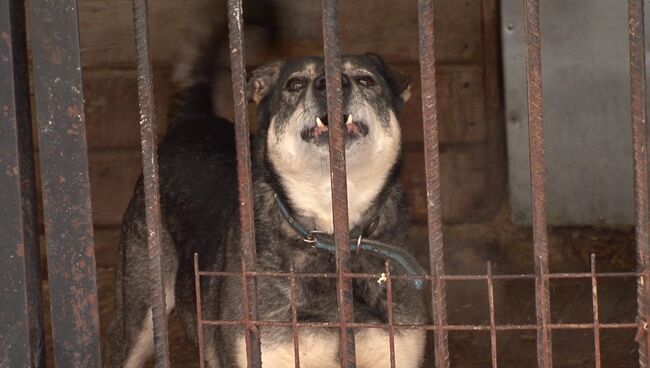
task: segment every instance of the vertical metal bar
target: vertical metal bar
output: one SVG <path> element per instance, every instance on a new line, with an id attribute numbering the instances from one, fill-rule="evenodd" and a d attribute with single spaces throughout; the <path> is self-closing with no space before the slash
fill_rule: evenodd
<path id="1" fill-rule="evenodd" d="M 95 259 L 90 192 L 81 71 L 77 2 L 73 0 L 50 1 L 46 0 L 32 0 L 30 4 L 30 27 L 37 117 L 38 123 L 44 221 L 47 250 L 51 315 L 56 316 L 52 321 L 55 365 L 59 367 L 101 367 Z"/>
<path id="2" fill-rule="evenodd" d="M 300 368 L 299 336 L 299 330 L 297 314 L 297 307 L 296 298 L 297 300 L 296 292 L 296 279 L 293 264 L 290 269 L 290 297 L 291 301 L 292 323 L 292 330 L 294 350 L 294 368 Z"/>
<path id="3" fill-rule="evenodd" d="M 385 263 L 386 286 L 387 298 L 387 312 L 388 326 L 389 340 L 390 362 L 390 368 L 396 368 L 395 353 L 395 343 L 394 338 L 395 330 L 393 318 L 393 298 L 392 277 L 390 271 L 390 265 L 387 260 Z"/>
<path id="4" fill-rule="evenodd" d="M 440 188 L 440 174 L 437 103 L 436 87 L 435 50 L 434 17 L 433 0 L 419 0 L 418 7 L 420 67 L 422 91 L 422 104 L 425 162 L 427 189 L 428 224 L 429 236 L 430 271 L 433 278 L 431 286 L 432 300 L 432 313 L 436 327 L 435 333 L 436 367 L 441 368 L 449 368 L 448 336 L 445 327 L 447 323 L 445 282 L 441 277 L 445 274 L 444 265 L 443 242 Z"/>
<path id="5" fill-rule="evenodd" d="M 139 106 L 143 172 L 148 246 L 149 268 L 149 288 L 152 313 L 156 368 L 164 368 L 170 366 L 169 360 L 167 326 L 167 317 L 164 284 L 161 261 L 162 250 L 160 238 L 161 228 L 161 218 L 157 153 L 154 100 L 152 74 L 149 55 L 149 36 L 146 0 L 133 0 L 136 58 L 137 62 Z"/>
<path id="6" fill-rule="evenodd" d="M 548 327 L 550 320 L 550 306 L 549 281 L 545 276 L 548 272 L 548 250 L 546 209 L 543 110 L 540 25 L 539 18 L 539 0 L 524 0 L 525 10 L 525 52 L 527 79 L 528 107 L 529 137 L 532 192 L 534 256 L 537 275 L 536 284 L 536 312 L 538 328 L 537 341 L 538 366 L 546 368 L 552 366 L 552 350 L 551 333 Z"/>
<path id="7" fill-rule="evenodd" d="M 648 257 L 650 252 L 648 240 L 648 189 L 647 128 L 645 58 L 644 7 L 643 0 L 628 0 L 629 23 L 631 101 L 631 119 L 633 139 L 634 178 L 637 263 L 637 271 L 644 272 L 644 276 L 638 278 L 637 287 L 637 295 L 639 330 L 638 338 L 640 367 L 644 368 L 648 366 L 648 355 L 650 351 L 650 335 L 647 330 L 647 325 L 650 321 L 650 279 L 648 275 L 649 262 Z"/>
<path id="8" fill-rule="evenodd" d="M 497 368 L 497 340 L 496 327 L 495 316 L 494 293 L 494 284 L 492 268 L 491 262 L 488 261 L 487 266 L 487 277 L 488 297 L 489 307 L 490 329 L 491 358 L 492 364 L 492 368 Z"/>
<path id="9" fill-rule="evenodd" d="M 254 201 L 251 169 L 249 121 L 247 111 L 245 60 L 244 49 L 243 21 L 242 0 L 228 0 L 228 10 L 231 70 L 233 89 L 236 145 L 240 213 L 241 243 L 241 260 L 242 278 L 249 271 L 256 271 L 256 255 L 254 217 L 253 211 Z M 244 300 L 243 307 L 244 318 L 246 322 L 245 333 L 248 367 L 253 368 L 261 367 L 261 352 L 259 327 L 250 324 L 248 320 L 257 320 L 257 292 L 256 279 L 252 277 L 243 279 Z"/>
<path id="10" fill-rule="evenodd" d="M 44 338 L 40 259 L 37 224 L 35 179 L 30 108 L 25 26 L 24 1 L 0 0 L 0 81 L 0 140 L 0 230 L 0 301 L 0 326 L 4 326 L 4 331 L 0 337 L 0 351 L 4 351 L 3 364 L 13 367 L 44 367 Z"/>
<path id="11" fill-rule="evenodd" d="M 199 348 L 200 368 L 205 368 L 205 353 L 203 323 L 202 311 L 201 288 L 200 284 L 199 263 L 198 254 L 194 253 L 193 261 L 194 265 L 195 296 L 197 319 L 197 329 Z"/>
<path id="12" fill-rule="evenodd" d="M 601 359 L 600 336 L 599 307 L 598 294 L 598 287 L 596 273 L 595 254 L 591 254 L 590 262 L 592 291 L 592 307 L 593 311 L 594 337 L 595 366 L 595 368 L 601 368 Z"/>
<path id="13" fill-rule="evenodd" d="M 351 269 L 346 174 L 345 141 L 345 128 L 342 121 L 342 110 L 341 59 L 338 36 L 338 0 L 322 0 L 322 7 L 324 47 L 327 100 L 329 126 L 329 144 L 334 236 L 336 248 L 335 252 L 338 278 L 338 299 L 340 326 L 340 343 L 341 367 L 351 368 L 356 366 L 354 332 L 346 324 L 353 321 L 353 299 L 352 280 L 345 276 Z"/>

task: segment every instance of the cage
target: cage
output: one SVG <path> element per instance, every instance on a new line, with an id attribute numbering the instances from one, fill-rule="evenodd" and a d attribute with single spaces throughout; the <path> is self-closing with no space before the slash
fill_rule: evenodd
<path id="1" fill-rule="evenodd" d="M 531 227 L 512 220 L 508 182 L 501 33 L 514 26 L 502 23 L 497 0 L 452 0 L 321 2 L 268 1 L 280 26 L 272 40 L 264 31 L 265 8 L 253 33 L 243 33 L 242 0 L 230 0 L 220 4 L 215 24 L 228 28 L 230 52 L 222 55 L 225 74 L 232 69 L 232 84 L 224 77 L 224 97 L 216 102 L 235 123 L 237 131 L 242 234 L 242 270 L 238 273 L 202 271 L 195 260 L 197 306 L 201 306 L 200 279 L 211 277 L 239 277 L 245 292 L 243 321 L 210 321 L 199 317 L 198 332 L 206 325 L 235 324 L 246 327 L 248 367 L 260 366 L 259 327 L 269 324 L 298 330 L 305 326 L 339 330 L 341 341 L 340 365 L 355 367 L 354 328 L 380 328 L 390 334 L 391 366 L 396 368 L 393 334 L 406 328 L 428 331 L 426 366 L 447 367 L 646 367 L 650 337 L 647 333 L 648 297 L 648 201 L 644 13 L 642 0 L 628 0 L 629 68 L 633 161 L 635 226 L 547 226 L 540 1 L 523 0 L 522 31 L 525 56 L 527 118 L 530 150 Z M 150 269 L 155 333 L 155 366 L 203 366 L 203 349 L 192 349 L 173 314 L 167 326 L 160 270 L 160 210 L 155 147 L 167 128 L 167 108 L 173 94 L 171 66 L 189 36 L 179 24 L 215 14 L 201 14 L 193 1 L 112 1 L 94 0 L 28 1 L 0 0 L 0 104 L 3 108 L 0 127 L 0 236 L 2 247 L 1 366 L 13 367 L 54 365 L 61 367 L 101 366 L 101 336 L 111 308 L 114 269 L 121 218 L 139 174 L 144 175 L 150 248 Z M 337 272 L 332 274 L 270 273 L 256 270 L 248 133 L 256 120 L 245 99 L 245 68 L 271 58 L 324 54 L 328 70 L 328 107 L 331 116 L 340 116 L 340 54 L 377 51 L 414 78 L 414 96 L 401 115 L 404 165 L 401 176 L 409 199 L 411 222 L 409 245 L 429 274 L 417 276 L 392 275 L 388 266 L 383 274 L 352 274 L 344 261 L 353 256 L 346 223 L 345 158 L 333 153 L 332 166 Z M 424 280 L 433 324 L 408 326 L 394 324 L 388 308 L 387 324 L 368 326 L 352 321 L 350 298 L 340 298 L 339 322 L 307 323 L 296 318 L 286 321 L 260 321 L 255 314 L 255 280 L 260 277 L 281 277 L 292 284 L 304 276 L 337 278 L 341 296 L 351 292 L 352 278 L 385 279 L 390 306 L 393 281 L 408 278 Z M 330 151 L 341 153 L 343 137 L 333 129 Z M 295 367 L 300 366 L 300 346 L 296 346 Z"/>

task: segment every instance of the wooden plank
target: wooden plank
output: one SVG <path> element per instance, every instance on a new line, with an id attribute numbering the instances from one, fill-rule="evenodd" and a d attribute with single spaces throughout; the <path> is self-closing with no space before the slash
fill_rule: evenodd
<path id="1" fill-rule="evenodd" d="M 417 5 L 391 0 L 375 0 L 371 1 L 341 1 L 341 46 L 346 53 L 378 52 L 393 61 L 417 61 Z M 133 29 L 132 24 L 132 3 L 127 0 L 81 0 L 79 4 L 80 14 L 82 57 L 84 66 L 101 67 L 128 67 L 134 65 Z M 247 39 L 247 61 L 252 64 L 262 63 L 272 57 L 280 57 L 322 54 L 322 40 L 319 3 L 310 1 L 275 0 L 278 34 L 281 44 L 271 47 L 266 36 L 251 33 Z M 437 0 L 436 4 L 437 56 L 441 63 L 459 62 L 464 63 L 478 63 L 482 62 L 483 48 L 481 25 L 481 0 Z M 199 15 L 192 15 L 191 1 L 159 0 L 151 3 L 152 60 L 154 64 L 171 66 L 180 48 L 187 43 L 188 35 L 183 25 Z M 220 7 L 223 2 L 215 0 L 215 6 Z M 214 23 L 221 23 L 222 19 L 215 17 Z M 215 11 L 217 15 L 223 16 L 225 12 Z"/>
<path id="2" fill-rule="evenodd" d="M 418 50 L 417 7 L 415 3 L 390 0 L 375 0 L 373 1 L 344 1 L 340 3 L 340 40 L 343 53 L 352 53 L 375 52 L 394 62 L 418 61 Z M 456 62 L 469 63 L 482 61 L 481 0 L 435 0 L 436 24 L 437 60 L 442 63 Z M 279 55 L 320 55 L 321 40 L 320 15 L 317 2 L 285 0 L 278 0 L 277 5 L 278 23 L 288 25 L 280 30 L 280 39 L 284 41 L 280 46 Z"/>
<path id="3" fill-rule="evenodd" d="M 84 73 L 84 89 L 86 97 L 87 136 L 90 149 L 105 149 L 111 147 L 139 147 L 140 143 L 138 106 L 137 83 L 137 77 L 134 70 L 120 71 L 91 71 Z M 165 70 L 155 70 L 154 75 L 154 90 L 156 102 L 156 115 L 157 131 L 161 135 L 165 132 L 167 124 L 167 113 L 172 89 L 169 72 Z"/>
<path id="4" fill-rule="evenodd" d="M 137 180 L 141 173 L 141 157 L 138 149 L 113 152 L 90 152 L 90 174 L 94 224 L 96 226 L 116 226 L 121 224 L 123 214 L 131 198 Z"/>
<path id="5" fill-rule="evenodd" d="M 137 83 L 137 76 L 135 70 L 101 69 L 90 69 L 83 72 L 83 81 L 85 100 L 86 132 L 88 148 L 104 150 L 112 148 L 121 149 L 135 147 L 140 147 Z M 173 89 L 170 70 L 159 68 L 154 70 L 154 90 L 156 101 L 160 101 L 156 106 L 157 131 L 160 138 L 166 132 L 170 98 L 172 97 Z M 38 141 L 35 137 L 34 142 L 35 152 L 39 152 Z M 31 95 L 32 113 L 34 115 L 34 95 Z M 35 122 L 33 124 L 36 130 Z"/>
<path id="6" fill-rule="evenodd" d="M 466 223 L 486 221 L 488 217 L 484 209 L 490 206 L 496 199 L 486 195 L 490 189 L 488 174 L 491 165 L 486 154 L 487 146 L 483 144 L 478 144 L 458 146 L 442 144 L 441 149 L 441 189 L 443 221 L 447 223 Z M 418 148 L 404 152 L 404 165 L 401 178 L 406 190 L 412 223 L 426 223 L 427 214 L 424 163 L 424 156 L 422 150 Z"/>
<path id="7" fill-rule="evenodd" d="M 141 159 L 140 152 L 136 149 L 127 149 L 123 150 L 95 151 L 89 152 L 89 171 L 93 220 L 93 225 L 101 227 L 112 227 L 121 225 L 122 217 L 131 198 L 137 180 L 141 173 Z M 37 186 L 37 198 L 41 198 L 41 187 Z M 38 206 L 40 215 L 42 211 L 42 203 L 39 199 Z M 36 158 L 36 166 L 40 168 L 40 159 Z M 40 182 L 40 175 L 37 171 L 37 182 Z M 39 224 L 44 220 L 39 216 Z"/>
<path id="8" fill-rule="evenodd" d="M 488 128 L 486 126 L 484 98 L 485 99 L 483 68 L 479 66 L 467 65 L 443 65 L 438 68 L 438 103 L 440 124 L 439 136 L 440 142 L 481 142 L 487 139 L 486 133 Z M 421 92 L 418 63 L 409 64 L 399 64 L 395 66 L 412 78 L 412 96 L 405 106 L 399 117 L 402 126 L 404 143 L 422 142 Z"/>
<path id="9" fill-rule="evenodd" d="M 488 179 L 491 163 L 486 152 L 489 146 L 482 144 L 460 145 L 443 145 L 441 151 L 441 165 L 443 208 L 443 219 L 448 223 L 480 221 L 486 217 L 484 208 L 500 198 L 488 196 L 491 183 Z M 130 199 L 137 179 L 140 174 L 139 152 L 135 150 L 123 150 L 125 151 L 90 152 L 90 174 L 95 226 L 105 227 L 120 226 L 122 217 Z M 426 221 L 426 193 L 424 177 L 424 158 L 420 147 L 409 145 L 404 154 L 404 164 L 402 176 L 411 208 L 412 219 L 416 222 Z"/>

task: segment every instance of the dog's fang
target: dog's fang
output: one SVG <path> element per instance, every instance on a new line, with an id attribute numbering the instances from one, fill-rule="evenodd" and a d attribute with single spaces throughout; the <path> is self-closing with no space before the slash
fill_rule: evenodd
<path id="1" fill-rule="evenodd" d="M 353 123 L 352 116 L 350 115 L 349 114 L 346 122 L 346 125 L 349 125 Z"/>
<path id="2" fill-rule="evenodd" d="M 317 126 L 321 128 L 326 126 L 324 124 L 322 121 L 319 117 L 316 117 Z"/>

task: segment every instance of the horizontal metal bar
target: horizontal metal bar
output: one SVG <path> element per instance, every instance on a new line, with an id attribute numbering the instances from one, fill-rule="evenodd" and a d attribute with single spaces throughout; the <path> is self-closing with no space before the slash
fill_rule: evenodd
<path id="1" fill-rule="evenodd" d="M 49 275 L 48 282 L 51 306 L 54 355 L 55 366 L 70 368 L 101 368 L 98 305 L 90 190 L 81 71 L 77 0 L 31 0 L 30 5 L 30 26 L 37 119 L 38 123 L 44 221 Z"/>
<path id="2" fill-rule="evenodd" d="M 487 325 L 443 325 L 445 326 L 431 325 L 393 324 L 392 327 L 397 330 L 437 330 L 441 328 L 447 331 L 489 331 L 493 326 Z M 277 327 L 285 327 L 290 328 L 294 326 L 293 321 L 258 321 L 252 320 L 248 321 L 240 320 L 203 320 L 203 324 L 208 325 L 244 325 L 248 323 L 258 326 Z M 555 324 L 547 324 L 547 328 L 554 330 L 593 330 L 595 326 L 593 323 L 557 323 Z M 495 325 L 494 328 L 498 331 L 538 330 L 543 327 L 533 324 L 506 324 L 504 325 Z M 296 326 L 300 328 L 306 327 L 311 328 L 340 328 L 341 324 L 337 322 L 298 322 Z M 639 327 L 638 323 L 631 322 L 629 323 L 602 323 L 599 325 L 600 329 L 636 329 Z M 351 328 L 372 328 L 388 330 L 391 326 L 388 323 L 355 323 L 351 322 L 345 324 Z"/>
<path id="3" fill-rule="evenodd" d="M 592 273 L 552 273 L 542 276 L 548 279 L 591 279 Z M 455 281 L 479 281 L 488 279 L 489 275 L 444 275 L 440 279 Z M 644 275 L 642 272 L 612 272 L 610 273 L 595 273 L 596 278 L 625 278 L 640 277 Z M 243 272 L 246 277 L 270 277 L 287 278 L 291 277 L 291 273 L 283 272 L 268 272 L 262 271 L 252 272 Z M 539 275 L 531 274 L 517 274 L 515 275 L 491 275 L 492 279 L 497 280 L 533 280 Z M 211 277 L 242 277 L 242 272 L 236 272 L 198 271 L 200 276 Z M 391 279 L 398 280 L 435 280 L 436 276 L 426 275 L 390 275 Z M 335 273 L 304 273 L 300 272 L 295 274 L 295 278 L 335 278 L 339 275 Z M 362 279 L 383 278 L 385 274 L 360 273 L 346 273 L 344 277 Z"/>

